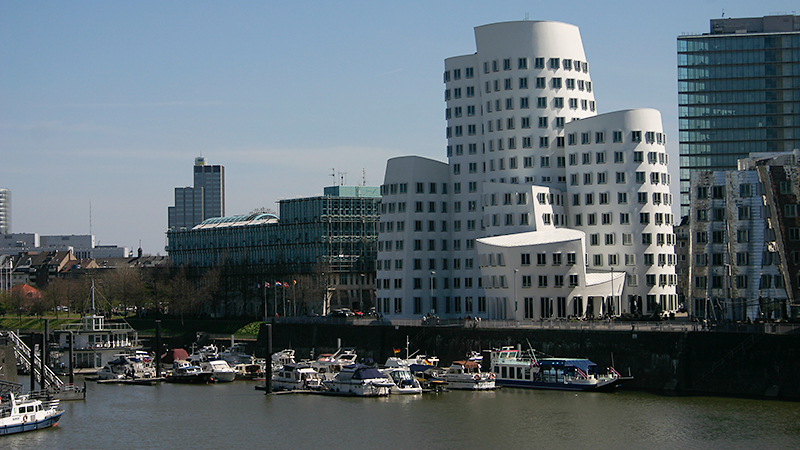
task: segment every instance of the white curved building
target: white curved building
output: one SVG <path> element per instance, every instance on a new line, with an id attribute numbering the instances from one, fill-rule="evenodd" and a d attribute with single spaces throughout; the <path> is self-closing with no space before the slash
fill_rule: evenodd
<path id="1" fill-rule="evenodd" d="M 675 308 L 674 265 L 671 202 L 660 114 L 653 110 L 631 110 L 597 116 L 591 81 L 578 27 L 556 22 L 521 21 L 491 24 L 475 28 L 477 53 L 445 59 L 446 127 L 448 164 L 411 156 L 389 160 L 381 195 L 387 211 L 381 215 L 378 261 L 378 311 L 389 317 L 418 317 L 431 312 L 443 317 L 475 316 L 496 319 L 536 320 L 540 318 L 653 312 Z M 636 240 L 644 233 L 652 234 L 652 245 Z M 645 266 L 646 259 L 661 262 L 661 254 L 666 264 Z M 547 264 L 525 263 L 532 255 Z M 638 183 L 637 172 L 645 173 L 646 183 Z M 640 193 L 649 201 L 639 205 Z M 573 253 L 569 267 L 566 253 Z M 649 166 L 653 153 L 657 164 Z M 639 224 L 639 217 L 652 221 Z M 621 132 L 623 140 L 613 142 Z"/>

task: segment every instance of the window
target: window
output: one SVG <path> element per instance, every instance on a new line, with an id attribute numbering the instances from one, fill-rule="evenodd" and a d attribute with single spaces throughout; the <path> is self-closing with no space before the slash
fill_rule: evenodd
<path id="1" fill-rule="evenodd" d="M 641 131 L 631 131 L 631 141 L 634 142 L 641 142 L 642 138 L 641 135 Z"/>

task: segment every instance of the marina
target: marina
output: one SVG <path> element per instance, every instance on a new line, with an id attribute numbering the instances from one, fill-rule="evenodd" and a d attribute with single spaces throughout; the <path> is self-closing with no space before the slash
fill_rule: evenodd
<path id="1" fill-rule="evenodd" d="M 346 430 L 354 436 L 347 446 L 353 449 L 375 448 L 375 438 L 381 437 L 381 449 L 403 449 L 415 444 L 405 439 L 423 439 L 428 449 L 479 448 L 501 445 L 522 448 L 545 448 L 585 446 L 601 449 L 639 448 L 692 449 L 746 448 L 773 449 L 797 448 L 800 443 L 800 410 L 796 403 L 775 401 L 709 397 L 668 397 L 622 390 L 612 393 L 549 391 L 507 388 L 491 391 L 453 391 L 442 394 L 409 395 L 363 398 L 310 395 L 267 395 L 254 389 L 258 382 L 240 381 L 209 385 L 160 384 L 155 386 L 102 385 L 87 382 L 87 401 L 62 402 L 63 415 L 58 427 L 1 438 L 5 449 L 36 449 L 97 448 L 100 441 L 118 448 L 134 447 L 146 436 L 148 449 L 171 449 L 185 447 L 201 425 L 204 448 L 263 447 L 275 443 L 288 443 L 297 448 L 313 448 Z"/>

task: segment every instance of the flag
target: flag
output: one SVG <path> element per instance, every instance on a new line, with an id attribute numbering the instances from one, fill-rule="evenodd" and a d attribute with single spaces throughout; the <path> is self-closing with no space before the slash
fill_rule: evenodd
<path id="1" fill-rule="evenodd" d="M 401 349 L 394 348 L 393 350 L 395 355 L 400 353 L 401 351 Z"/>
<path id="2" fill-rule="evenodd" d="M 276 281 L 275 284 L 276 287 L 282 287 L 282 284 L 278 281 Z"/>
<path id="3" fill-rule="evenodd" d="M 266 282 L 264 284 L 265 288 L 270 288 L 270 283 Z"/>

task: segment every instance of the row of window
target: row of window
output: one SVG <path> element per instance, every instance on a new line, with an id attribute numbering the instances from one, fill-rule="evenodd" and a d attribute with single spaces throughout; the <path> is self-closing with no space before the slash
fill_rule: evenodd
<path id="1" fill-rule="evenodd" d="M 588 93 L 592 93 L 592 82 L 587 80 L 568 78 L 555 77 L 551 78 L 549 84 L 546 77 L 536 77 L 534 83 L 535 89 L 546 89 L 548 86 L 555 90 L 559 90 L 565 87 L 570 90 L 586 91 Z M 515 84 L 513 78 L 506 78 L 502 80 L 498 79 L 485 82 L 484 92 L 488 94 L 492 92 L 498 92 L 502 90 L 513 90 Z M 520 77 L 516 84 L 519 89 L 529 89 L 529 77 Z M 456 99 L 461 98 L 461 88 L 453 88 L 453 95 Z M 470 86 L 466 88 L 467 97 L 474 97 L 474 87 Z M 445 89 L 445 99 L 450 100 L 450 89 Z"/>
<path id="2" fill-rule="evenodd" d="M 606 151 L 598 151 L 596 152 L 585 152 L 580 155 L 580 161 L 581 165 L 587 165 L 598 164 L 606 164 L 607 160 L 606 155 Z M 669 161 L 668 155 L 664 152 L 647 152 L 647 164 L 653 164 L 668 165 Z M 613 151 L 613 162 L 617 164 L 625 164 L 625 151 Z M 633 151 L 633 163 L 645 163 L 644 151 Z M 571 153 L 568 155 L 569 161 L 569 165 L 579 165 L 579 153 Z"/>
<path id="3" fill-rule="evenodd" d="M 652 213 L 653 219 L 652 223 L 659 226 L 663 225 L 668 226 L 674 225 L 674 215 L 667 213 Z M 601 225 L 613 225 L 613 213 L 600 213 Z M 598 213 L 587 213 L 585 225 L 593 226 L 598 224 Z M 639 215 L 639 224 L 643 225 L 647 225 L 651 223 L 651 213 L 642 211 Z M 574 222 L 573 226 L 578 227 L 584 226 L 583 215 L 579 213 L 574 215 Z M 631 219 L 629 213 L 620 213 L 620 225 L 629 225 Z M 568 226 L 566 223 L 564 226 Z"/>
<path id="4" fill-rule="evenodd" d="M 570 59 L 552 58 L 547 59 L 547 66 L 545 65 L 546 59 L 543 57 L 534 57 L 533 68 L 538 69 L 548 68 L 554 70 L 560 69 L 588 73 L 588 63 L 582 61 Z M 491 72 L 498 72 L 502 69 L 504 71 L 509 71 L 513 69 L 512 58 L 507 58 L 500 60 L 485 61 L 483 64 L 484 74 L 488 74 Z M 443 82 L 456 81 L 462 79 L 462 70 L 461 68 L 451 70 L 446 70 L 443 75 Z M 516 59 L 516 70 L 528 70 L 530 59 L 526 57 L 521 57 Z M 469 79 L 474 78 L 474 67 L 465 67 L 463 71 L 464 78 Z"/>
<path id="5" fill-rule="evenodd" d="M 724 266 L 728 265 L 728 258 L 726 253 L 695 253 L 695 266 L 699 267 L 712 266 Z M 780 261 L 780 253 L 765 251 L 760 255 L 762 259 L 757 263 L 761 266 L 779 265 Z M 735 253 L 735 266 L 750 266 L 751 252 L 743 251 Z"/>
<path id="6" fill-rule="evenodd" d="M 738 275 L 734 278 L 721 275 L 713 275 L 709 276 L 703 275 L 698 275 L 694 277 L 694 288 L 699 289 L 719 289 L 735 287 L 742 289 L 749 288 L 749 276 L 745 275 Z M 785 287 L 783 276 L 779 274 L 760 274 L 758 289 L 784 289 Z M 711 283 L 708 283 L 710 277 Z"/>
<path id="7" fill-rule="evenodd" d="M 648 204 L 649 198 L 652 197 L 652 204 L 658 205 L 662 204 L 671 205 L 673 201 L 673 195 L 668 193 L 653 193 L 649 195 L 647 192 L 637 192 L 637 202 L 640 204 Z M 610 194 L 606 192 L 597 193 L 598 204 L 602 205 L 610 203 Z M 628 204 L 628 192 L 617 192 L 617 204 Z M 594 205 L 595 199 L 595 193 L 586 193 L 584 196 L 584 205 Z M 581 206 L 581 194 L 572 194 L 572 206 Z"/>
<path id="8" fill-rule="evenodd" d="M 447 296 L 443 298 L 444 304 L 444 314 L 450 314 L 451 312 L 458 313 L 474 313 L 473 308 L 477 306 L 477 313 L 486 313 L 486 297 L 477 297 L 477 305 L 473 304 L 473 297 L 468 296 L 463 298 L 463 303 L 461 296 L 452 297 Z M 402 314 L 403 310 L 403 299 L 401 298 L 384 298 L 378 298 L 376 304 L 376 312 L 387 315 L 396 314 Z M 422 297 L 413 297 L 413 304 L 414 314 L 422 314 Z M 431 309 L 436 312 L 440 311 L 438 307 L 438 297 L 431 297 Z M 389 308 L 393 305 L 392 309 Z"/>
<path id="9" fill-rule="evenodd" d="M 590 172 L 584 173 L 576 173 L 570 174 L 570 186 L 576 186 L 581 185 L 581 178 L 584 185 L 591 185 L 595 183 L 600 184 L 608 184 L 607 172 L 597 172 L 595 178 L 595 173 Z M 651 185 L 663 184 L 668 186 L 671 182 L 671 177 L 669 173 L 654 172 L 650 172 L 649 181 Z M 635 184 L 643 184 L 647 182 L 647 172 L 643 171 L 635 171 Z M 617 172 L 615 180 L 617 184 L 626 184 L 627 177 L 624 172 Z"/>

